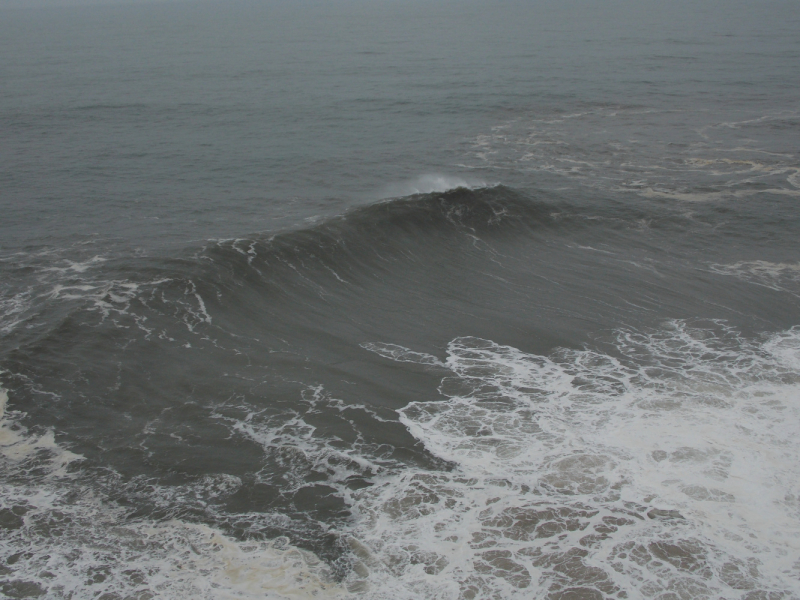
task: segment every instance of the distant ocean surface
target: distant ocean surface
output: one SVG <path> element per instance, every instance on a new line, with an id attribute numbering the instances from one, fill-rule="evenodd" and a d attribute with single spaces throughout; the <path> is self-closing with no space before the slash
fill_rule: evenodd
<path id="1" fill-rule="evenodd" d="M 0 9 L 0 597 L 125 600 L 332 598 L 390 600 L 800 599 L 800 5 L 797 1 L 651 2 L 412 0 L 177 2 Z"/>

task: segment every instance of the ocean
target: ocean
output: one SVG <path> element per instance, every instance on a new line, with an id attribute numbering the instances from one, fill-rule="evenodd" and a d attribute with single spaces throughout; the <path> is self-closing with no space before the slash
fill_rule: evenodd
<path id="1" fill-rule="evenodd" d="M 800 599 L 800 6 L 795 0 L 729 1 L 448 0 L 196 1 L 0 7 L 0 595 L 11 598 L 127 600 L 330 598 L 376 600 Z"/>

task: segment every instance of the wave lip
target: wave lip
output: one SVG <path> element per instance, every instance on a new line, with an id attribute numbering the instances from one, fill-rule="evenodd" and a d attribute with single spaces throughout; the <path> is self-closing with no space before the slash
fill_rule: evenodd
<path id="1" fill-rule="evenodd" d="M 442 174 L 435 173 L 422 175 L 412 180 L 400 183 L 391 184 L 385 187 L 381 195 L 385 197 L 394 198 L 417 194 L 425 194 L 446 192 L 460 188 L 475 190 L 493 186 L 483 181 Z"/>

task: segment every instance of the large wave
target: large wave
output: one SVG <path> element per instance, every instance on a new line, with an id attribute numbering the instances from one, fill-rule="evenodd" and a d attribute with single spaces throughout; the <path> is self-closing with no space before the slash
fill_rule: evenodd
<path id="1" fill-rule="evenodd" d="M 1 378 L 10 398 L 2 427 L 6 594 L 87 595 L 90 590 L 127 597 L 362 595 L 379 598 L 608 597 L 794 597 L 796 577 L 789 534 L 796 511 L 794 428 L 797 378 L 795 316 L 797 283 L 791 263 L 767 257 L 759 234 L 747 237 L 757 213 L 717 206 L 685 212 L 666 205 L 547 197 L 500 186 L 420 194 L 357 208 L 338 217 L 271 235 L 212 241 L 177 256 L 106 256 L 90 246 L 73 255 L 43 250 L 13 257 L 17 287 L 5 295 Z M 671 314 L 723 316 L 728 320 L 653 326 Z M 715 256 L 711 242 L 732 238 L 753 255 Z M 758 341 L 752 329 L 784 332 Z M 686 242 L 673 252 L 675 235 Z"/>

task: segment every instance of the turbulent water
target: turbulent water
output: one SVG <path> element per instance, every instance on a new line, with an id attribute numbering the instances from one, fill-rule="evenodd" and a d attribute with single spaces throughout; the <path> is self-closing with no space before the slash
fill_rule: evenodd
<path id="1" fill-rule="evenodd" d="M 187 2 L 0 9 L 0 593 L 10 598 L 195 599 L 203 598 L 482 599 L 698 599 L 787 600 L 800 598 L 800 17 L 797 2 L 599 3 L 343 0 L 323 3 Z"/>

